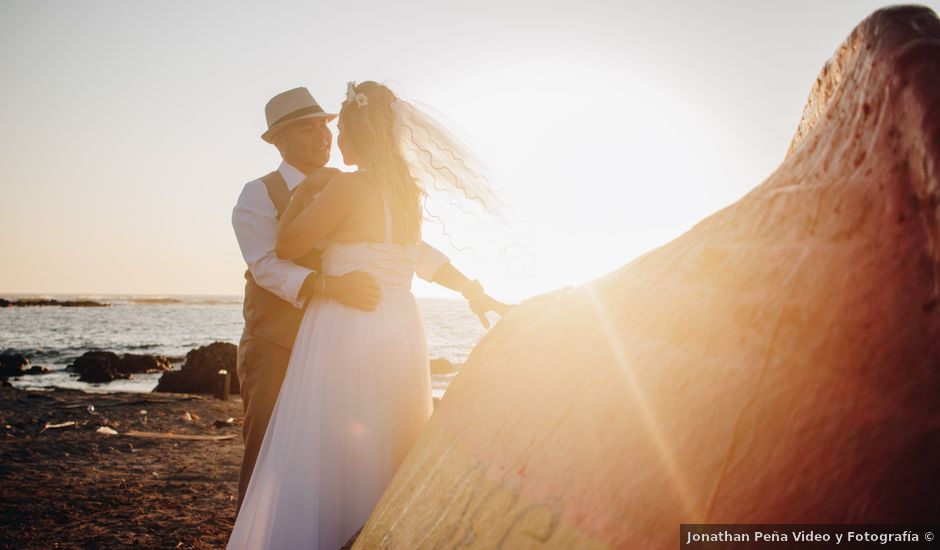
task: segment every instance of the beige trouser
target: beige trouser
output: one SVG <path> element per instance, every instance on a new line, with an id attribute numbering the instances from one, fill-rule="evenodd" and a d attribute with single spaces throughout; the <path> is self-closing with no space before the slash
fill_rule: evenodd
<path id="1" fill-rule="evenodd" d="M 244 410 L 243 437 L 245 448 L 238 484 L 238 510 L 241 506 L 263 441 L 264 435 L 288 367 L 291 351 L 262 338 L 244 332 L 238 347 L 237 362 L 237 371 Z"/>

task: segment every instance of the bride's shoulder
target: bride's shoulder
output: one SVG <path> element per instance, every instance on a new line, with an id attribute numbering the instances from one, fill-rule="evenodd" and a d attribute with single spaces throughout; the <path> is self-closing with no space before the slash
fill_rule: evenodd
<path id="1" fill-rule="evenodd" d="M 334 176 L 329 182 L 329 186 L 360 187 L 366 185 L 368 181 L 366 176 L 361 172 L 341 172 Z"/>
<path id="2" fill-rule="evenodd" d="M 358 202 L 369 196 L 372 190 L 366 177 L 361 172 L 342 172 L 333 177 L 323 192 L 323 195 L 330 197 L 330 200 L 340 200 L 346 202 Z"/>
<path id="3" fill-rule="evenodd" d="M 344 188 L 347 190 L 353 190 L 365 184 L 365 178 L 360 172 L 340 172 L 330 179 L 326 189 L 333 188 Z"/>

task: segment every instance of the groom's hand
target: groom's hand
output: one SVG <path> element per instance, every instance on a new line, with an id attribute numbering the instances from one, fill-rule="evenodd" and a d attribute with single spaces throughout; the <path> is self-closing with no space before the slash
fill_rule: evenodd
<path id="1" fill-rule="evenodd" d="M 372 275 L 364 272 L 353 272 L 338 276 L 326 276 L 325 291 L 326 297 L 337 301 L 347 306 L 367 311 L 371 311 L 376 308 L 381 298 L 381 291 L 379 286 Z"/>

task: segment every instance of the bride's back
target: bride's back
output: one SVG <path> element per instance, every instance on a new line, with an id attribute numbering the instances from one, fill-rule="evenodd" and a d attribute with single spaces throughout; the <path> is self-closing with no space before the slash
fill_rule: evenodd
<path id="1" fill-rule="evenodd" d="M 350 204 L 349 213 L 345 220 L 328 236 L 330 241 L 340 243 L 366 242 L 377 243 L 390 243 L 402 245 L 414 245 L 420 240 L 418 235 L 405 235 L 404 225 L 391 209 L 378 186 L 370 178 L 377 177 L 362 171 L 340 175 L 331 185 L 344 185 Z M 390 221 L 386 221 L 386 215 L 391 217 Z M 392 231 L 390 235 L 386 234 L 388 230 Z"/>

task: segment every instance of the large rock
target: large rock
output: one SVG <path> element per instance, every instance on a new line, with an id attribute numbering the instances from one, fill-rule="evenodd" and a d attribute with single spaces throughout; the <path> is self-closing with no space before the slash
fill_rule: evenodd
<path id="1" fill-rule="evenodd" d="M 116 379 L 126 379 L 131 377 L 130 373 L 122 372 L 118 369 L 120 358 L 116 353 L 104 351 L 91 351 L 85 353 L 68 366 L 67 369 L 78 373 L 80 381 L 92 383 L 104 383 L 112 381 Z"/>
<path id="2" fill-rule="evenodd" d="M 172 365 L 167 357 L 159 355 L 151 355 L 125 354 L 118 365 L 118 371 L 126 373 L 142 373 L 168 371 L 172 370 Z"/>
<path id="3" fill-rule="evenodd" d="M 20 354 L 10 353 L 4 353 L 0 355 L 0 378 L 14 377 L 27 373 L 30 368 L 30 362 L 28 358 Z"/>
<path id="4" fill-rule="evenodd" d="M 162 375 L 154 392 L 195 393 L 209 393 L 214 394 L 219 389 L 220 379 L 219 370 L 227 370 L 230 376 L 230 392 L 236 395 L 240 392 L 236 369 L 237 346 L 230 343 L 216 342 L 188 352 L 184 363 L 180 370 L 167 372 Z"/>
<path id="5" fill-rule="evenodd" d="M 903 7 L 877 11 L 855 29 L 820 75 L 789 153 L 777 172 L 741 200 L 707 219 L 681 237 L 596 282 L 529 300 L 510 313 L 482 340 L 465 363 L 358 538 L 356 548 L 545 547 L 676 548 L 680 523 L 937 523 L 940 519 L 940 153 L 940 20 L 927 8 Z"/>
<path id="6" fill-rule="evenodd" d="M 162 356 L 127 354 L 120 356 L 112 352 L 102 351 L 91 351 L 85 353 L 68 366 L 68 370 L 79 373 L 79 380 L 92 383 L 103 383 L 112 381 L 116 379 L 129 379 L 132 374 L 167 371 L 172 368 L 167 358 Z"/>

